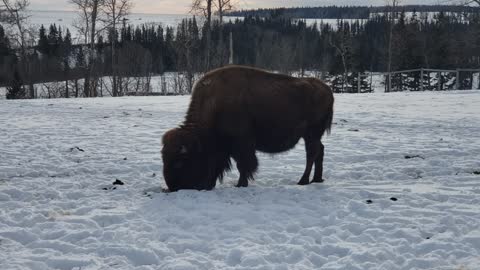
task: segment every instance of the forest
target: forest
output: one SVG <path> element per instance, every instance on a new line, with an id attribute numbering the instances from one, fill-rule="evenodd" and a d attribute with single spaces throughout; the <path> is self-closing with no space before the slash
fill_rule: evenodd
<path id="1" fill-rule="evenodd" d="M 191 88 L 196 74 L 228 64 L 231 44 L 234 64 L 254 66 L 286 73 L 313 71 L 323 72 L 323 76 L 330 75 L 345 74 L 369 72 L 378 72 L 422 68 L 452 69 L 461 68 L 480 68 L 480 13 L 452 12 L 439 12 L 432 17 L 423 12 L 414 12 L 407 14 L 406 9 L 396 13 L 394 21 L 386 14 L 378 14 L 366 20 L 346 20 L 338 19 L 335 25 L 321 22 L 313 23 L 284 16 L 279 10 L 271 10 L 268 16 L 248 15 L 242 19 L 222 23 L 218 20 L 211 21 L 211 44 L 207 50 L 205 27 L 196 17 L 185 19 L 176 27 L 164 27 L 160 25 L 143 25 L 135 27 L 124 22 L 115 33 L 111 32 L 98 36 L 93 48 L 86 44 L 73 44 L 70 30 L 58 27 L 54 24 L 40 27 L 34 43 L 24 53 L 27 57 L 20 57 L 20 52 L 13 48 L 2 26 L 0 26 L 0 86 L 7 86 L 11 89 L 19 89 L 23 85 L 55 81 L 64 83 L 64 96 L 99 96 L 96 78 L 116 74 L 120 90 L 111 94 L 115 96 L 131 92 L 132 79 L 137 85 L 149 83 L 152 77 L 169 72 L 181 73 L 187 89 Z M 81 79 L 90 78 L 94 87 L 86 85 Z M 28 96 L 24 89 L 19 91 L 14 97 Z M 112 55 L 112 44 L 116 51 Z M 233 41 L 230 45 L 230 33 Z"/>
<path id="2" fill-rule="evenodd" d="M 476 13 L 480 12 L 480 8 L 472 6 L 456 5 L 405 5 L 393 7 L 391 6 L 337 6 L 312 7 L 279 8 L 243 10 L 232 11 L 226 14 L 229 16 L 236 16 L 240 17 L 251 16 L 269 17 L 272 13 L 281 14 L 285 17 L 294 18 L 330 19 L 367 19 L 379 13 L 386 13 L 391 11 L 402 12 L 430 13 L 434 12 L 457 13 Z"/>

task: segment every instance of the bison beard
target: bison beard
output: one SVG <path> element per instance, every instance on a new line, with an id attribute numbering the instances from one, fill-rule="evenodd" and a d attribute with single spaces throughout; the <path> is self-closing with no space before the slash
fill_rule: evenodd
<path id="1" fill-rule="evenodd" d="M 248 180 L 252 180 L 258 166 L 256 150 L 268 153 L 280 153 L 293 148 L 302 137 L 305 142 L 307 164 L 303 175 L 298 184 L 305 185 L 310 183 L 309 177 L 314 164 L 315 168 L 312 182 L 322 182 L 324 149 L 321 139 L 325 131 L 329 132 L 332 124 L 334 99 L 331 89 L 317 78 L 294 78 L 289 76 L 271 73 L 253 68 L 238 66 L 229 66 L 209 72 L 197 82 L 193 90 L 191 101 L 184 123 L 179 127 L 168 131 L 163 137 L 162 157 L 164 164 L 164 179 L 170 191 L 185 189 L 209 190 L 215 187 L 217 179 L 221 181 L 225 172 L 229 171 L 231 167 L 230 157 L 234 159 L 240 174 L 237 187 L 248 187 Z"/>

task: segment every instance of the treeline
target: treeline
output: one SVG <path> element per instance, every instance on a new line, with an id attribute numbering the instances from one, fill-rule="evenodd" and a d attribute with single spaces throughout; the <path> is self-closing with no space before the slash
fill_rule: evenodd
<path id="1" fill-rule="evenodd" d="M 384 16 L 376 16 L 366 21 L 338 21 L 336 28 L 329 24 L 307 25 L 303 20 L 295 21 L 290 19 L 247 17 L 244 22 L 230 25 L 235 36 L 237 63 L 253 65 L 286 72 L 294 70 L 319 70 L 334 74 L 345 74 L 351 72 L 388 72 L 389 52 L 389 41 L 390 27 L 392 31 L 391 60 L 391 70 L 413 69 L 422 67 L 427 68 L 453 69 L 458 68 L 480 68 L 480 14 L 449 14 L 441 12 L 430 19 L 423 15 L 415 13 L 407 19 L 405 12 L 401 12 L 394 24 Z"/>
<path id="2" fill-rule="evenodd" d="M 305 7 L 283 8 L 268 8 L 248 10 L 242 10 L 229 12 L 226 16 L 235 16 L 240 17 L 253 16 L 257 16 L 265 18 L 270 17 L 298 18 L 334 19 L 368 19 L 370 15 L 370 8 L 365 6 L 327 6 L 323 7 Z"/>
<path id="3" fill-rule="evenodd" d="M 394 8 L 387 6 L 338 6 L 332 5 L 334 6 L 314 7 L 304 7 L 282 8 L 259 9 L 249 10 L 242 10 L 230 12 L 226 15 L 231 16 L 245 17 L 246 16 L 272 17 L 297 18 L 328 19 L 367 19 L 376 14 L 394 11 L 399 12 L 407 12 L 428 13 L 433 12 L 456 13 L 476 13 L 480 12 L 480 8 L 460 5 L 416 5 L 398 6 Z"/>
<path id="4" fill-rule="evenodd" d="M 388 70 L 390 30 L 392 29 L 391 70 L 411 69 L 420 67 L 448 69 L 480 67 L 480 13 L 460 14 L 440 12 L 431 19 L 416 13 L 408 18 L 402 11 L 393 24 L 386 16 L 378 15 L 367 20 L 347 21 L 338 20 L 337 25 L 323 24 L 307 25 L 306 21 L 272 16 L 262 18 L 258 16 L 248 16 L 243 19 L 227 23 L 214 22 L 211 29 L 210 67 L 215 68 L 229 63 L 229 36 L 233 32 L 233 63 L 254 66 L 286 72 L 322 71 L 331 75 L 345 75 L 342 82 L 335 81 L 331 84 L 356 84 L 346 82 L 348 74 L 367 72 L 384 72 Z M 150 77 L 172 71 L 182 75 L 182 80 L 177 83 L 190 90 L 194 80 L 194 75 L 205 71 L 205 53 L 206 47 L 205 34 L 195 18 L 183 20 L 176 28 L 149 25 L 137 26 L 123 25 L 115 35 L 100 36 L 96 42 L 92 75 L 96 78 L 117 74 L 120 94 L 135 91 L 149 91 Z M 28 75 L 30 83 L 53 81 L 65 82 L 63 92 L 65 96 L 82 96 L 82 78 L 86 77 L 89 46 L 79 44 L 72 44 L 70 31 L 52 26 L 39 28 L 37 45 L 30 48 L 25 69 L 21 69 L 22 64 L 0 26 L 0 85 L 20 85 Z M 102 89 L 109 87 L 103 81 L 93 80 Z M 111 43 L 115 43 L 116 59 L 112 59 Z M 22 74 L 22 70 L 27 70 L 30 74 Z"/>

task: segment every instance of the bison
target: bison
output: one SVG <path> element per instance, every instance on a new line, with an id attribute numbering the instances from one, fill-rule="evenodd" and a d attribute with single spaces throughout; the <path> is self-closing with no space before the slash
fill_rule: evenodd
<path id="1" fill-rule="evenodd" d="M 248 181 L 253 179 L 258 166 L 256 150 L 271 154 L 283 152 L 293 148 L 302 137 L 305 141 L 306 155 L 306 168 L 298 184 L 305 185 L 310 183 L 309 177 L 314 163 L 315 169 L 312 182 L 322 182 L 324 147 L 321 141 L 323 134 L 330 131 L 333 115 L 334 98 L 331 89 L 320 80 L 313 78 L 296 78 L 285 75 L 272 73 L 255 68 L 240 66 L 227 66 L 209 72 L 195 84 L 184 123 L 164 134 L 162 154 L 164 178 L 169 191 L 176 191 L 182 189 L 211 190 L 216 186 L 217 179 L 221 181 L 225 172 L 231 170 L 231 158 L 235 160 L 240 176 L 236 187 L 248 187 Z"/>

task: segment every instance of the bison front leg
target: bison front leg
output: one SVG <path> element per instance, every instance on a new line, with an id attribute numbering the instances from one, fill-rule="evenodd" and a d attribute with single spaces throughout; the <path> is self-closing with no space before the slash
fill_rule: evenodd
<path id="1" fill-rule="evenodd" d="M 303 175 L 301 179 L 298 183 L 298 185 L 306 185 L 310 184 L 310 180 L 309 180 L 311 172 L 313 165 L 317 158 L 319 154 L 320 148 L 321 143 L 319 139 L 307 138 L 305 138 L 306 162 L 306 167 Z"/>
<path id="2" fill-rule="evenodd" d="M 255 154 L 255 145 L 250 141 L 244 141 L 244 139 L 238 141 L 234 143 L 232 150 L 232 157 L 236 162 L 237 166 L 240 176 L 236 187 L 248 187 L 248 180 L 253 179 L 254 174 L 257 170 L 258 166 L 258 162 L 257 158 Z"/>

